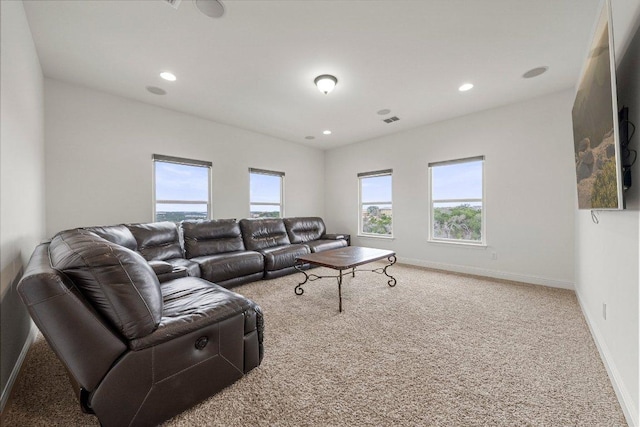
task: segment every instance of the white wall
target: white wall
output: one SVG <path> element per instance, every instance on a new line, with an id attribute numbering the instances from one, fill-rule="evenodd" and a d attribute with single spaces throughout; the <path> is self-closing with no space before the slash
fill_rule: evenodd
<path id="1" fill-rule="evenodd" d="M 633 186 L 625 193 L 627 211 L 598 212 L 599 224 L 593 223 L 590 211 L 576 210 L 576 290 L 586 318 L 590 326 L 630 425 L 639 426 L 638 404 L 640 400 L 639 387 L 639 352 L 638 348 L 639 332 L 639 304 L 640 178 L 640 161 L 632 169 Z M 617 45 L 627 46 L 626 53 L 617 50 L 618 57 L 617 78 L 619 107 L 628 106 L 631 121 L 640 128 L 640 30 L 640 15 L 624 8 L 627 16 L 637 16 L 634 26 L 635 32 L 629 32 L 627 40 L 615 32 L 614 37 Z M 622 3 L 615 1 L 613 5 L 614 17 L 622 15 Z M 632 140 L 632 148 L 639 150 L 640 129 Z M 607 306 L 605 319 L 603 313 L 603 303 Z M 614 20 L 614 30 L 619 28 Z M 639 4 L 636 12 L 640 12 Z"/>
<path id="2" fill-rule="evenodd" d="M 0 345 L 1 349 L 0 410 L 4 407 L 11 387 L 30 342 L 31 323 L 25 308 L 16 292 L 16 285 L 22 274 L 23 269 L 35 247 L 44 236 L 44 149 L 43 126 L 43 76 L 22 2 L 0 2 L 1 27 L 0 92 L 1 96 L 0 165 L 0 300 L 1 326 Z"/>
<path id="3" fill-rule="evenodd" d="M 244 218 L 249 216 L 249 167 L 285 172 L 285 216 L 324 215 L 324 155 L 322 151 L 180 113 L 54 80 L 45 79 L 45 114 L 47 205 L 47 234 L 51 236 L 60 230 L 83 226 L 152 221 L 152 153 L 209 161 L 213 162 L 213 214 L 215 218 Z"/>
<path id="4" fill-rule="evenodd" d="M 326 217 L 329 229 L 335 232 L 350 232 L 355 244 L 396 250 L 400 262 L 560 287 L 572 288 L 574 279 L 573 255 L 575 192 L 571 119 L 570 112 L 573 94 L 567 91 L 438 123 L 397 134 L 328 151 L 325 159 Z M 427 163 L 469 157 L 485 154 L 485 196 L 487 249 L 428 242 L 428 182 Z M 393 193 L 394 239 L 357 238 L 358 216 L 358 194 L 357 173 L 393 167 Z M 497 260 L 491 260 L 491 252 L 496 252 Z"/>

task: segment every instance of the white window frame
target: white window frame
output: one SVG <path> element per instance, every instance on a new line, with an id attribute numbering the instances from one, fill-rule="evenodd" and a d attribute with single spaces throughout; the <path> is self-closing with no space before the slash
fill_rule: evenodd
<path id="1" fill-rule="evenodd" d="M 483 247 L 487 247 L 486 240 L 486 214 L 485 191 L 485 155 L 471 157 L 439 162 L 433 162 L 428 164 L 429 191 L 428 197 L 429 201 L 428 241 L 436 243 L 442 243 Z M 470 203 L 479 202 L 482 204 L 481 215 L 481 241 L 457 239 L 437 238 L 433 236 L 434 218 L 434 204 L 439 203 L 464 203 L 466 202 Z M 482 170 L 482 198 L 451 199 L 433 199 L 433 167 L 464 163 L 477 162 L 481 162 Z"/>
<path id="2" fill-rule="evenodd" d="M 153 221 L 157 221 L 157 204 L 177 204 L 192 205 L 196 204 L 200 205 L 205 203 L 207 207 L 207 220 L 212 218 L 212 162 L 155 154 L 152 155 L 153 165 L 153 194 L 152 198 L 153 208 Z M 156 199 L 156 195 L 157 191 L 156 186 L 156 166 L 158 162 L 165 163 L 172 163 L 190 166 L 207 168 L 207 180 L 208 190 L 207 192 L 208 200 L 199 200 L 195 201 L 191 200 L 160 200 Z"/>
<path id="3" fill-rule="evenodd" d="M 271 202 L 251 202 L 251 187 L 249 193 L 249 216 L 251 216 L 251 206 L 278 206 L 280 214 L 279 218 L 285 218 L 284 188 L 285 173 L 281 172 L 268 170 L 255 168 L 249 168 L 249 182 L 251 182 L 251 174 L 260 174 L 265 175 L 276 176 L 280 178 L 280 199 L 279 203 Z"/>
<path id="4" fill-rule="evenodd" d="M 358 180 L 358 236 L 365 237 L 369 237 L 387 239 L 393 239 L 394 222 L 393 209 L 393 169 L 382 170 L 359 173 L 357 174 Z M 391 220 L 391 234 L 387 234 L 367 233 L 363 231 L 363 221 L 362 214 L 364 205 L 370 206 L 377 205 L 390 205 L 392 213 Z M 362 185 L 363 179 L 378 177 L 387 175 L 391 177 L 391 200 L 387 201 L 379 201 L 362 203 Z"/>

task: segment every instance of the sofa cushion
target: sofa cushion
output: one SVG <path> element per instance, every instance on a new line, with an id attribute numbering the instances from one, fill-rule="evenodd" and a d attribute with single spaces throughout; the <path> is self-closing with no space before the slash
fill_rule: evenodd
<path id="1" fill-rule="evenodd" d="M 245 297 L 202 279 L 191 277 L 187 277 L 164 282 L 161 288 L 164 307 L 160 324 L 154 333 L 129 342 L 129 347 L 134 350 L 138 350 L 165 342 L 177 337 L 226 319 L 254 308 L 254 304 Z"/>
<path id="2" fill-rule="evenodd" d="M 326 228 L 323 220 L 319 217 L 294 217 L 292 218 L 286 218 L 283 220 L 291 243 L 305 243 L 311 241 L 320 239 L 326 232 Z"/>
<path id="3" fill-rule="evenodd" d="M 62 232 L 55 236 L 49 247 L 52 267 L 68 275 L 95 309 L 110 322 L 115 329 L 128 339 L 140 338 L 153 332 L 159 324 L 162 312 L 162 297 L 158 280 L 150 265 L 136 252 L 106 240 L 87 230 L 76 229 Z"/>
<path id="4" fill-rule="evenodd" d="M 285 245 L 290 243 L 284 223 L 282 219 L 243 219 L 239 222 L 242 232 L 245 248 L 249 250 L 258 250 Z"/>
<path id="5" fill-rule="evenodd" d="M 245 249 L 239 224 L 233 219 L 223 219 L 221 220 L 195 221 L 183 221 L 182 226 L 184 235 L 185 253 L 187 258 L 191 258 L 228 252 L 242 251 Z"/>
<path id="6" fill-rule="evenodd" d="M 310 250 L 307 246 L 299 244 L 293 244 L 274 248 L 264 249 L 260 251 L 264 256 L 265 268 L 266 271 L 272 271 L 294 266 L 296 263 L 296 258 L 303 255 L 309 254 Z"/>
<path id="7" fill-rule="evenodd" d="M 203 278 L 212 282 L 222 282 L 230 279 L 264 271 L 264 264 L 263 255 L 257 252 L 251 251 L 241 251 L 222 254 L 199 257 L 190 259 L 199 263 L 201 273 Z"/>
<path id="8" fill-rule="evenodd" d="M 86 227 L 86 229 L 109 241 L 132 250 L 137 250 L 137 243 L 135 238 L 129 229 L 125 225 L 121 224 L 122 225 Z"/>
<path id="9" fill-rule="evenodd" d="M 341 239 L 337 240 L 322 240 L 309 241 L 304 244 L 309 247 L 312 253 L 320 252 L 328 250 L 335 249 L 348 246 L 346 240 Z"/>
<path id="10" fill-rule="evenodd" d="M 146 260 L 166 260 L 176 258 L 183 258 L 183 256 L 178 229 L 175 223 L 169 222 L 157 222 L 159 223 L 137 224 L 128 224 L 127 226 L 137 241 L 138 250 Z"/>

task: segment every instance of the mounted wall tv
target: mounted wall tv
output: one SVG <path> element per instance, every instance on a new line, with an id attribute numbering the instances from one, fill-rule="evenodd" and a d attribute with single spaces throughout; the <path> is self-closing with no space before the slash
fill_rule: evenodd
<path id="1" fill-rule="evenodd" d="M 620 139 L 618 124 L 618 113 L 611 9 L 610 0 L 604 0 L 587 58 L 580 78 L 572 111 L 578 202 L 578 209 L 605 210 L 624 209 Z"/>

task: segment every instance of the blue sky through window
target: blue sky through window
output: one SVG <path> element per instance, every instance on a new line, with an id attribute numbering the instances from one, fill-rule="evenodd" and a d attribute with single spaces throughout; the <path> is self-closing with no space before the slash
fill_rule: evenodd
<path id="1" fill-rule="evenodd" d="M 447 165 L 437 166 L 432 168 L 432 200 L 459 199 L 482 199 L 482 161 L 474 161 Z"/>
<path id="2" fill-rule="evenodd" d="M 361 199 L 362 203 L 377 202 L 390 202 L 392 199 L 392 179 L 391 175 L 386 175 L 382 176 L 366 177 L 361 178 Z"/>
<path id="3" fill-rule="evenodd" d="M 280 204 L 281 200 L 280 192 L 281 188 L 281 177 L 279 176 L 256 173 L 250 173 L 250 199 L 251 203 L 273 203 Z"/>
<path id="4" fill-rule="evenodd" d="M 186 212 L 184 211 L 192 212 L 200 212 L 204 215 L 208 214 L 207 213 L 207 204 L 170 204 L 158 203 L 156 206 L 156 212 Z"/>
<path id="5" fill-rule="evenodd" d="M 250 211 L 253 212 L 280 212 L 280 205 L 250 205 Z"/>
<path id="6" fill-rule="evenodd" d="M 207 167 L 194 166 L 172 163 L 155 161 L 155 174 L 156 200 L 171 200 L 200 201 L 207 202 L 209 199 L 209 176 Z"/>

